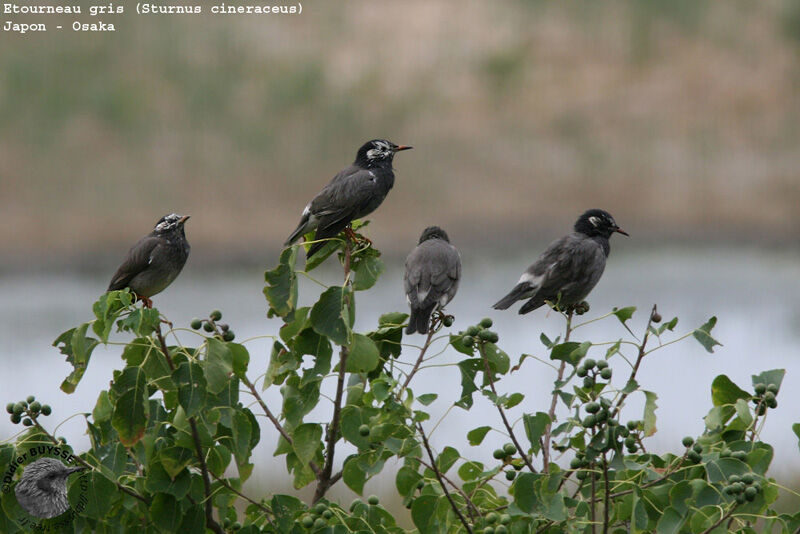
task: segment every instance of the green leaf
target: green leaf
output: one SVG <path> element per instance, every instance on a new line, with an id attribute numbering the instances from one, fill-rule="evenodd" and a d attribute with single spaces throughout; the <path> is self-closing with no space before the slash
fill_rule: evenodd
<path id="1" fill-rule="evenodd" d="M 425 406 L 428 406 L 438 398 L 438 394 L 432 393 L 427 393 L 429 394 L 424 394 L 417 397 L 418 401 Z"/>
<path id="2" fill-rule="evenodd" d="M 297 247 L 292 246 L 284 250 L 281 254 L 279 264 L 275 269 L 266 271 L 265 276 L 266 285 L 263 291 L 271 308 L 277 315 L 284 317 L 294 310 L 297 304 L 298 292 L 297 276 L 295 272 L 295 266 L 297 255 Z"/>
<path id="3" fill-rule="evenodd" d="M 250 356 L 246 348 L 241 344 L 229 342 L 227 346 L 232 355 L 232 366 L 234 374 L 241 379 L 246 377 L 246 374 L 249 363 Z"/>
<path id="4" fill-rule="evenodd" d="M 625 325 L 626 321 L 630 319 L 633 315 L 637 308 L 634 306 L 629 307 L 619 308 L 620 309 L 614 308 L 613 313 L 622 324 Z"/>
<path id="5" fill-rule="evenodd" d="M 153 498 L 149 508 L 148 518 L 152 520 L 156 526 L 165 531 L 174 533 L 180 524 L 182 517 L 180 506 L 178 502 L 174 496 L 163 493 L 157 493 Z"/>
<path id="6" fill-rule="evenodd" d="M 359 291 L 371 288 L 385 269 L 383 262 L 375 255 L 370 255 L 355 261 L 352 267 L 354 275 L 353 286 L 354 290 Z M 373 251 L 376 249 L 369 249 L 368 250 Z"/>
<path id="7" fill-rule="evenodd" d="M 116 394 L 121 394 L 114 404 L 114 409 L 111 421 L 113 427 L 119 435 L 120 442 L 127 447 L 132 446 L 141 439 L 144 433 L 148 414 L 147 391 L 144 373 L 140 368 L 128 367 L 116 377 L 112 387 Z"/>
<path id="8" fill-rule="evenodd" d="M 548 414 L 543 412 L 538 412 L 534 415 L 526 414 L 523 415 L 523 423 L 526 434 L 530 442 L 534 454 L 537 454 L 541 447 L 541 443 L 540 441 L 548 425 L 551 422 Z"/>
<path id="9" fill-rule="evenodd" d="M 792 425 L 792 429 L 795 434 L 798 438 L 799 441 L 800 439 L 800 423 L 796 423 Z M 798 447 L 800 448 L 800 440 L 798 443 Z"/>
<path id="10" fill-rule="evenodd" d="M 377 367 L 379 360 L 379 354 L 378 349 L 374 342 L 366 336 L 359 334 L 354 334 L 352 343 L 350 346 L 346 362 L 346 371 L 352 373 L 358 373 L 369 372 Z"/>
<path id="11" fill-rule="evenodd" d="M 752 381 L 754 387 L 757 383 L 762 383 L 767 386 L 774 385 L 780 389 L 781 384 L 786 372 L 785 369 L 775 369 L 773 370 L 765 371 L 757 375 L 752 375 Z"/>
<path id="12" fill-rule="evenodd" d="M 744 424 L 749 427 L 753 420 L 752 414 L 749 407 L 748 402 L 744 399 L 738 399 L 735 404 L 735 409 L 737 414 Z"/>
<path id="13" fill-rule="evenodd" d="M 458 451 L 452 447 L 446 446 L 436 459 L 436 464 L 441 473 L 445 474 L 453 466 L 460 456 Z"/>
<path id="14" fill-rule="evenodd" d="M 644 412 L 644 433 L 645 437 L 652 436 L 657 431 L 656 424 L 656 416 L 655 411 L 657 407 L 656 402 L 658 397 L 656 393 L 642 390 L 646 397 Z"/>
<path id="15" fill-rule="evenodd" d="M 349 291 L 340 286 L 333 286 L 324 292 L 312 308 L 310 318 L 313 329 L 318 333 L 329 338 L 335 343 L 342 346 L 348 345 L 352 333 L 350 329 L 350 315 L 344 300 Z"/>
<path id="16" fill-rule="evenodd" d="M 304 269 L 306 273 L 310 272 L 320 265 L 329 257 L 338 250 L 344 249 L 344 241 L 341 239 L 335 238 L 327 241 L 311 258 L 307 258 Z M 310 241 L 314 240 L 314 233 L 310 233 L 306 235 L 306 241 Z M 305 247 L 306 251 L 312 245 L 306 245 Z"/>
<path id="17" fill-rule="evenodd" d="M 402 466 L 398 471 L 395 481 L 396 487 L 400 495 L 406 498 L 412 496 L 415 491 L 416 491 L 418 483 L 423 477 L 415 470 L 407 466 Z"/>
<path id="18" fill-rule="evenodd" d="M 713 353 L 713 347 L 717 345 L 723 346 L 722 344 L 712 337 L 710 333 L 717 321 L 717 317 L 711 317 L 707 322 L 692 333 L 695 338 L 709 353 Z"/>
<path id="19" fill-rule="evenodd" d="M 233 363 L 234 359 L 233 354 L 227 343 L 215 338 L 209 338 L 207 341 L 207 347 L 206 359 L 204 362 L 204 372 L 207 383 L 207 388 L 209 392 L 217 394 L 224 390 L 227 386 L 233 373 Z"/>
<path id="20" fill-rule="evenodd" d="M 87 367 L 92 352 L 99 342 L 96 338 L 85 336 L 90 323 L 85 323 L 80 326 L 69 330 L 63 333 L 53 342 L 53 346 L 58 347 L 61 353 L 67 356 L 66 361 L 73 366 L 73 370 L 67 378 L 61 383 L 61 389 L 66 393 L 73 393 L 81 379 Z"/>
<path id="21" fill-rule="evenodd" d="M 74 476 L 70 479 L 71 483 L 68 491 L 70 502 L 82 502 L 85 495 L 85 507 L 80 514 L 95 519 L 104 519 L 111 509 L 112 498 L 116 496 L 118 491 L 114 483 L 97 471 L 83 472 L 78 476 Z M 82 483 L 88 490 L 81 488 Z"/>
<path id="22" fill-rule="evenodd" d="M 450 334 L 449 338 L 449 342 L 452 347 L 457 351 L 463 354 L 470 356 L 474 356 L 474 345 L 466 345 L 463 340 L 465 336 L 462 334 L 458 335 L 454 334 Z"/>
<path id="23" fill-rule="evenodd" d="M 684 519 L 682 515 L 678 513 L 676 509 L 670 506 L 664 512 L 657 524 L 656 529 L 656 534 L 678 534 L 684 522 Z"/>
<path id="24" fill-rule="evenodd" d="M 187 417 L 193 417 L 204 407 L 206 395 L 206 381 L 201 367 L 197 362 L 185 361 L 172 373 L 172 378 L 178 387 L 178 402 L 183 408 Z"/>
<path id="25" fill-rule="evenodd" d="M 414 500 L 411 509 L 412 521 L 421 534 L 442 534 L 446 531 L 444 526 L 440 524 L 435 512 L 440 498 L 434 495 L 423 495 Z"/>
<path id="26" fill-rule="evenodd" d="M 292 434 L 293 443 L 292 446 L 294 451 L 298 458 L 302 463 L 307 464 L 313 459 L 317 450 L 321 447 L 322 429 L 319 424 L 311 423 L 304 423 L 296 428 Z"/>
<path id="27" fill-rule="evenodd" d="M 739 387 L 725 375 L 718 375 L 712 383 L 711 391 L 712 401 L 715 406 L 734 405 L 738 399 L 750 399 L 750 394 Z"/>
<path id="28" fill-rule="evenodd" d="M 479 389 L 474 382 L 476 374 L 479 369 L 483 371 L 483 364 L 482 360 L 475 358 L 463 360 L 457 364 L 461 374 L 461 382 L 462 390 L 460 399 L 454 404 L 465 409 L 470 409 L 473 403 L 473 393 Z"/>
<path id="29" fill-rule="evenodd" d="M 358 464 L 357 455 L 352 455 L 345 460 L 343 468 L 343 479 L 346 485 L 353 491 L 359 495 L 363 495 L 363 489 L 366 479 L 366 474 L 362 468 Z"/>
<path id="30" fill-rule="evenodd" d="M 472 430 L 467 433 L 467 437 L 470 445 L 475 446 L 480 445 L 484 439 L 487 433 L 491 430 L 491 426 L 482 426 Z"/>
<path id="31" fill-rule="evenodd" d="M 580 361 L 586 354 L 591 346 L 591 342 L 576 343 L 578 342 L 568 342 L 556 345 L 551 349 L 550 359 L 564 361 L 573 366 L 577 366 Z"/>

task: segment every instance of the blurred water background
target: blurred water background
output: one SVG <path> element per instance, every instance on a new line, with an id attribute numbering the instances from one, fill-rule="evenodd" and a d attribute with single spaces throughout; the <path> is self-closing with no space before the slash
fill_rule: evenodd
<path id="1" fill-rule="evenodd" d="M 374 291 L 359 299 L 359 327 L 371 328 L 381 312 L 406 309 L 400 286 L 402 259 L 427 224 L 443 225 L 464 254 L 464 283 L 451 308 L 461 329 L 487 315 L 494 317 L 503 346 L 515 361 L 523 351 L 543 355 L 539 332 L 555 336 L 563 326 L 559 317 L 541 310 L 527 317 L 488 311 L 550 240 L 567 232 L 577 215 L 590 206 L 607 208 L 632 238 L 614 238 L 607 273 L 592 295 L 590 319 L 618 306 L 637 305 L 633 331 L 642 331 L 648 308 L 656 302 L 665 318 L 680 316 L 679 332 L 718 316 L 716 335 L 723 345 L 711 356 L 691 339 L 656 353 L 643 367 L 640 383 L 659 394 L 657 450 L 677 450 L 681 435 L 699 433 L 710 402 L 710 381 L 721 372 L 745 386 L 751 374 L 777 367 L 788 369 L 778 408 L 770 417 L 763 437 L 776 445 L 775 475 L 798 488 L 800 459 L 790 425 L 798 420 L 800 300 L 800 5 L 796 1 L 620 0 L 602 3 L 500 0 L 385 3 L 355 0 L 346 3 L 309 1 L 298 17 L 124 17 L 113 34 L 49 33 L 0 36 L 0 362 L 4 400 L 35 394 L 52 403 L 57 420 L 92 408 L 98 391 L 121 364 L 118 347 L 98 348 L 80 389 L 71 397 L 56 391 L 68 368 L 50 342 L 62 331 L 83 321 L 126 249 L 168 211 L 190 213 L 187 234 L 194 249 L 183 275 L 156 302 L 177 325 L 219 307 L 242 339 L 273 334 L 277 325 L 265 319 L 261 272 L 276 261 L 281 244 L 311 196 L 352 158 L 361 142 L 379 136 L 416 147 L 396 158 L 397 184 L 366 231 L 385 255 L 388 270 Z M 507 386 L 526 393 L 526 405 L 543 407 L 552 381 L 551 368 L 529 359 Z M 261 488 L 287 490 L 268 451 L 276 436 L 265 424 L 254 483 Z M 433 436 L 464 432 L 495 415 L 480 401 L 475 415 L 452 410 Z M 431 408 L 440 415 L 459 394 L 456 370 L 445 382 L 432 369 L 420 374 L 420 391 L 452 383 Z M 578 331 L 587 339 L 616 339 L 626 334 L 613 318 Z M 250 341 L 253 367 L 267 364 L 269 339 Z M 73 418 L 58 431 L 75 443 L 85 442 L 80 418 Z M 369 490 L 390 490 L 394 480 L 387 476 Z M 482 457 L 504 438 L 490 434 Z M 16 430 L 3 418 L 0 440 Z M 441 363 L 458 361 L 454 352 L 444 352 Z M 625 374 L 619 361 L 615 381 Z M 321 275 L 335 282 L 335 270 Z"/>

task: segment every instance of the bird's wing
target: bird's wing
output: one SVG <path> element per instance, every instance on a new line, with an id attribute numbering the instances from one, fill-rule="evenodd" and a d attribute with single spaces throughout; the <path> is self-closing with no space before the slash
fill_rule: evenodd
<path id="1" fill-rule="evenodd" d="M 553 242 L 536 262 L 526 271 L 536 282 L 537 289 L 536 293 L 546 299 L 556 298 L 559 292 L 566 291 L 571 284 L 582 283 L 592 276 L 598 256 L 603 255 L 602 248 L 597 242 L 591 239 L 582 238 L 579 234 L 573 233 Z"/>
<path id="2" fill-rule="evenodd" d="M 434 304 L 442 304 L 444 298 L 445 303 L 452 299 L 457 288 L 461 270 L 460 257 L 455 247 L 439 240 L 429 240 L 416 247 L 409 256 L 406 262 L 406 271 L 404 282 L 407 298 L 412 307 L 425 308 Z"/>
<path id="3" fill-rule="evenodd" d="M 130 249 L 125 259 L 112 278 L 107 291 L 123 289 L 129 284 L 132 278 L 143 271 L 149 266 L 152 256 L 161 243 L 161 239 L 152 235 L 148 235 L 143 238 Z"/>
<path id="4" fill-rule="evenodd" d="M 369 204 L 378 188 L 376 176 L 369 170 L 351 167 L 338 174 L 312 201 L 310 207 L 310 212 L 319 219 L 318 232 L 322 235 L 335 235 Z"/>

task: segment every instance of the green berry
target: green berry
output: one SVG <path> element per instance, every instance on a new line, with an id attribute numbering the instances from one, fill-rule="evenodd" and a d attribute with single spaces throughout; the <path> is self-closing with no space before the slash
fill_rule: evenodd
<path id="1" fill-rule="evenodd" d="M 462 340 L 463 344 L 468 347 L 471 347 L 474 343 L 474 339 L 471 335 L 467 335 L 462 338 Z"/>
<path id="2" fill-rule="evenodd" d="M 510 470 L 505 472 L 505 476 L 508 481 L 512 481 L 515 479 L 516 475 L 516 471 L 512 470 Z"/>
<path id="3" fill-rule="evenodd" d="M 626 424 L 627 429 L 632 431 L 637 429 L 638 423 L 638 422 L 634 420 L 630 421 L 629 420 Z"/>
<path id="4" fill-rule="evenodd" d="M 609 364 L 606 360 L 601 360 L 598 360 L 596 364 L 597 368 L 602 370 L 603 369 L 608 368 Z"/>
<path id="5" fill-rule="evenodd" d="M 16 403 L 13 408 L 13 413 L 17 415 L 21 414 L 25 411 L 25 407 L 21 404 L 23 403 Z"/>
<path id="6" fill-rule="evenodd" d="M 693 445 L 693 449 L 697 454 L 702 453 L 703 449 L 702 445 L 698 443 L 696 443 Z"/>
<path id="7" fill-rule="evenodd" d="M 317 503 L 313 509 L 316 514 L 322 514 L 324 511 L 328 509 L 327 505 L 323 503 Z"/>
<path id="8" fill-rule="evenodd" d="M 587 404 L 586 403 L 585 408 L 586 412 L 591 413 L 589 414 L 594 414 L 600 411 L 601 407 L 599 403 L 593 402 L 591 402 Z"/>
<path id="9" fill-rule="evenodd" d="M 210 318 L 215 321 L 217 321 L 221 320 L 222 316 L 222 315 L 221 311 L 217 310 L 213 310 L 210 314 Z"/>
<path id="10" fill-rule="evenodd" d="M 357 507 L 364 504 L 362 500 L 360 499 L 355 499 L 351 504 L 349 509 L 351 513 L 352 512 L 355 510 L 356 506 Z"/>
<path id="11" fill-rule="evenodd" d="M 582 461 L 578 458 L 573 458 L 570 462 L 570 468 L 573 469 L 579 469 L 582 465 Z"/>
<path id="12" fill-rule="evenodd" d="M 359 428 L 359 434 L 363 437 L 367 437 L 370 433 L 370 427 L 366 424 L 361 424 Z"/>
<path id="13" fill-rule="evenodd" d="M 776 384 L 772 383 L 772 384 L 767 385 L 766 389 L 767 391 L 777 395 L 777 394 L 779 390 L 779 386 Z"/>
<path id="14" fill-rule="evenodd" d="M 239 530 L 242 528 L 242 524 L 240 523 L 241 522 L 235 521 L 232 526 L 231 528 L 234 530 Z"/>
<path id="15" fill-rule="evenodd" d="M 229 342 L 233 341 L 235 338 L 235 334 L 233 330 L 228 330 L 224 332 L 222 337 L 224 341 Z"/>
<path id="16" fill-rule="evenodd" d="M 688 447 L 687 448 L 692 446 L 694 442 L 693 438 L 689 436 L 687 436 L 682 439 L 682 443 L 684 447 Z"/>
<path id="17" fill-rule="evenodd" d="M 489 342 L 491 337 L 492 337 L 492 332 L 488 330 L 481 330 L 478 334 L 479 339 L 483 341 Z"/>
<path id="18" fill-rule="evenodd" d="M 32 412 L 37 413 L 41 411 L 41 404 L 37 401 L 35 401 L 31 403 L 30 408 Z"/>
<path id="19" fill-rule="evenodd" d="M 228 324 L 221 323 L 217 325 L 222 332 L 227 332 L 229 329 L 230 328 Z"/>
<path id="20" fill-rule="evenodd" d="M 497 513 L 495 512 L 491 512 L 486 515 L 486 521 L 489 525 L 494 524 L 498 521 L 499 517 Z"/>
<path id="21" fill-rule="evenodd" d="M 627 450 L 629 454 L 635 454 L 638 450 L 637 446 L 633 445 L 635 446 L 627 447 Z"/>
<path id="22" fill-rule="evenodd" d="M 486 328 L 491 328 L 493 324 L 493 323 L 492 319 L 487 317 L 487 318 L 482 319 L 479 323 L 481 327 Z"/>
<path id="23" fill-rule="evenodd" d="M 731 455 L 732 457 L 741 461 L 746 461 L 747 457 L 747 453 L 743 451 L 733 451 Z"/>
<path id="24" fill-rule="evenodd" d="M 454 319 L 452 316 L 448 315 L 449 316 L 445 316 L 442 322 L 445 327 L 449 327 L 453 325 Z"/>
<path id="25" fill-rule="evenodd" d="M 223 526 L 226 528 L 230 527 L 232 523 L 231 519 L 227 517 L 226 516 L 223 520 Z"/>
<path id="26" fill-rule="evenodd" d="M 483 530 L 483 534 L 495 534 L 495 531 L 494 527 L 487 527 Z"/>
<path id="27" fill-rule="evenodd" d="M 584 480 L 588 475 L 586 471 L 578 471 L 575 476 L 579 480 Z"/>
<path id="28" fill-rule="evenodd" d="M 494 458 L 499 460 L 505 458 L 506 454 L 503 449 L 497 449 L 493 451 L 493 456 Z"/>
<path id="29" fill-rule="evenodd" d="M 377 505 L 379 502 L 379 498 L 375 495 L 370 495 L 368 498 L 368 503 L 371 505 Z"/>
<path id="30" fill-rule="evenodd" d="M 778 404 L 777 400 L 773 398 L 774 399 L 768 400 L 766 402 L 767 406 L 771 409 L 773 409 L 777 408 Z"/>
<path id="31" fill-rule="evenodd" d="M 22 422 L 24 426 L 28 427 L 33 425 L 33 421 L 29 418 L 25 418 Z"/>
<path id="32" fill-rule="evenodd" d="M 497 343 L 499 340 L 499 335 L 496 333 L 492 331 L 489 339 L 488 341 L 492 343 Z"/>
<path id="33" fill-rule="evenodd" d="M 195 318 L 191 321 L 190 325 L 192 329 L 199 330 L 202 326 L 202 322 L 199 318 Z"/>
<path id="34" fill-rule="evenodd" d="M 14 413 L 14 409 L 15 403 L 11 402 L 7 404 L 6 409 L 7 413 L 12 414 Z"/>
<path id="35" fill-rule="evenodd" d="M 724 449 L 720 451 L 720 458 L 726 458 L 731 456 L 731 451 L 728 449 Z"/>
<path id="36" fill-rule="evenodd" d="M 734 474 L 735 475 L 731 475 L 728 477 L 728 481 L 730 484 L 734 484 L 740 481 L 741 479 L 739 476 Z"/>
<path id="37" fill-rule="evenodd" d="M 495 529 L 495 534 L 506 534 L 509 532 L 508 531 L 507 527 L 501 524 L 502 525 L 498 525 Z"/>
<path id="38" fill-rule="evenodd" d="M 20 415 L 15 413 L 16 414 L 11 414 L 11 415 L 10 419 L 13 424 L 17 424 L 20 423 L 21 419 L 21 417 Z"/>
<path id="39" fill-rule="evenodd" d="M 636 445 L 636 439 L 632 436 L 628 436 L 630 437 L 625 438 L 624 443 L 626 447 L 632 447 Z"/>
<path id="40" fill-rule="evenodd" d="M 506 443 L 503 447 L 503 451 L 508 455 L 512 455 L 516 453 L 518 451 L 517 450 L 516 446 L 512 443 Z"/>
<path id="41" fill-rule="evenodd" d="M 764 394 L 764 398 L 767 403 L 776 399 L 775 393 L 769 390 Z"/>
<path id="42" fill-rule="evenodd" d="M 31 395 L 27 397 L 26 400 L 28 404 L 33 403 L 35 400 L 35 396 Z"/>
<path id="43" fill-rule="evenodd" d="M 333 517 L 333 513 L 330 509 L 326 509 L 322 514 L 323 518 L 325 519 L 329 519 Z"/>
<path id="44" fill-rule="evenodd" d="M 746 500 L 750 501 L 754 500 L 758 492 L 755 487 L 750 487 L 746 488 L 744 493 Z"/>
<path id="45" fill-rule="evenodd" d="M 762 395 L 766 392 L 767 388 L 765 384 L 763 383 L 759 383 L 754 385 L 755 394 Z"/>
<path id="46" fill-rule="evenodd" d="M 660 323 L 662 319 L 662 317 L 658 312 L 654 312 L 651 316 L 651 319 L 653 323 Z"/>
<path id="47" fill-rule="evenodd" d="M 508 514 L 502 514 L 500 517 L 500 524 L 503 525 L 508 525 L 511 521 L 511 516 Z"/>
<path id="48" fill-rule="evenodd" d="M 301 523 L 303 527 L 308 528 L 312 527 L 314 523 L 314 518 L 309 515 L 306 515 L 302 517 Z"/>
<path id="49" fill-rule="evenodd" d="M 471 336 L 477 336 L 480 330 L 477 326 L 469 326 L 466 331 L 466 335 Z"/>
<path id="50" fill-rule="evenodd" d="M 600 376 L 605 380 L 609 380 L 612 376 L 612 369 L 608 368 L 605 368 L 601 370 Z"/>
<path id="51" fill-rule="evenodd" d="M 595 416 L 593 415 L 588 415 L 583 419 L 582 424 L 585 428 L 589 428 L 593 427 L 596 423 L 597 421 Z"/>
<path id="52" fill-rule="evenodd" d="M 697 463 L 699 463 L 702 459 L 701 455 L 693 450 L 692 450 L 688 453 L 687 458 L 691 461 Z"/>
<path id="53" fill-rule="evenodd" d="M 594 380 L 592 377 L 586 376 L 583 382 L 584 388 L 592 388 L 594 385 Z"/>
<path id="54" fill-rule="evenodd" d="M 586 358 L 583 362 L 584 367 L 588 370 L 590 370 L 595 367 L 597 363 L 594 359 L 590 358 Z"/>
<path id="55" fill-rule="evenodd" d="M 761 490 L 761 486 L 759 482 L 754 482 L 752 486 L 752 487 L 756 489 L 757 492 L 760 492 Z"/>
<path id="56" fill-rule="evenodd" d="M 319 529 L 324 527 L 328 524 L 327 523 L 324 519 L 320 518 L 316 518 L 318 519 L 314 520 L 313 527 L 315 529 Z"/>
<path id="57" fill-rule="evenodd" d="M 214 329 L 213 325 L 209 322 L 205 322 L 204 324 L 203 322 L 203 330 L 205 330 L 207 332 L 212 332 Z"/>
<path id="58" fill-rule="evenodd" d="M 736 502 L 739 504 L 744 504 L 745 500 L 746 502 L 746 497 L 742 494 L 740 494 L 736 496 Z"/>
<path id="59" fill-rule="evenodd" d="M 743 482 L 747 485 L 752 485 L 755 479 L 754 475 L 750 473 L 745 473 L 747 474 L 742 475 L 741 480 Z"/>
<path id="60" fill-rule="evenodd" d="M 581 366 L 577 367 L 576 371 L 576 375 L 581 378 L 586 377 L 588 373 L 588 372 L 585 367 Z"/>
<path id="61" fill-rule="evenodd" d="M 596 420 L 601 423 L 607 420 L 609 414 L 608 411 L 602 410 L 595 415 Z"/>

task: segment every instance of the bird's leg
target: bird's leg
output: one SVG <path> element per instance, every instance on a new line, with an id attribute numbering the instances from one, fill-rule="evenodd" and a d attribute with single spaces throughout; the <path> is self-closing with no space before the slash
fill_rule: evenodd
<path id="1" fill-rule="evenodd" d="M 344 231 L 346 235 L 346 237 L 354 243 L 358 241 L 358 237 L 356 233 L 353 230 L 351 225 L 347 225 Z"/>
<path id="2" fill-rule="evenodd" d="M 582 315 L 586 313 L 591 309 L 588 302 L 584 300 L 576 304 L 572 307 L 572 311 L 577 315 Z"/>

